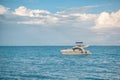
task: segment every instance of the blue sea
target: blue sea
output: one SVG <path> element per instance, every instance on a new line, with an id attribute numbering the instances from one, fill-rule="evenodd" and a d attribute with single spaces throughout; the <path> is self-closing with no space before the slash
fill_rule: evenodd
<path id="1" fill-rule="evenodd" d="M 0 49 L 0 80 L 120 80 L 120 46 L 91 46 L 87 48 L 92 54 L 90 55 L 82 55 L 78 56 L 68 55 L 62 55 L 60 52 L 61 49 L 71 48 L 73 46 L 1 46 Z"/>

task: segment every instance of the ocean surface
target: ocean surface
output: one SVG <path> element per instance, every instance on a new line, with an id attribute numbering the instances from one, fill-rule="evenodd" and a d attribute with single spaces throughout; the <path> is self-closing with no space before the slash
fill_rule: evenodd
<path id="1" fill-rule="evenodd" d="M 0 49 L 0 80 L 120 80 L 120 46 L 91 46 L 87 48 L 92 54 L 90 55 L 73 56 L 71 55 L 62 55 L 60 52 L 61 49 L 71 48 L 71 46 L 33 46 L 29 47 L 25 46 L 26 47 L 20 46 L 8 46 L 10 47 L 5 46 L 1 46 Z"/>

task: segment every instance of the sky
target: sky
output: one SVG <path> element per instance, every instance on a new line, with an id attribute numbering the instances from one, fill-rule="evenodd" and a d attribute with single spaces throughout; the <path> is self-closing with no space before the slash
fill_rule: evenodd
<path id="1" fill-rule="evenodd" d="M 77 41 L 82 41 L 86 44 L 93 45 L 120 45 L 120 4 L 119 6 L 120 0 L 0 0 L 0 46 L 34 46 L 55 45 L 73 45 Z"/>

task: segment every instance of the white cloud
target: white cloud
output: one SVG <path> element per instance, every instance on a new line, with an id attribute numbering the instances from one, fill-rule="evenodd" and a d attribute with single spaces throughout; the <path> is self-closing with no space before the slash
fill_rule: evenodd
<path id="1" fill-rule="evenodd" d="M 44 23 L 44 21 L 34 20 L 30 20 L 28 21 L 19 21 L 16 23 L 21 24 L 32 24 L 35 25 L 33 24 L 37 25 L 41 24 L 42 26 Z"/>
<path id="2" fill-rule="evenodd" d="M 59 12 L 55 12 L 57 13 L 55 14 L 61 18 L 72 19 L 79 19 L 81 21 L 85 21 L 94 20 L 95 19 L 97 15 L 95 14 L 85 13 L 85 11 L 83 12 L 80 11 L 87 8 L 87 10 L 90 8 L 94 7 L 92 6 L 85 6 L 83 7 L 78 7 L 70 8 L 70 12 L 69 10 Z M 82 9 L 81 10 L 81 8 L 82 8 Z"/>
<path id="3" fill-rule="evenodd" d="M 23 6 L 18 7 L 13 13 L 12 11 L 12 15 L 15 15 L 15 17 L 14 17 L 16 21 L 15 23 L 22 24 L 28 24 L 32 25 L 30 24 L 37 25 L 50 26 L 63 25 L 67 25 L 69 24 L 71 26 L 80 26 L 78 27 L 87 26 L 84 24 L 92 24 L 89 26 L 93 26 L 92 29 L 97 31 L 97 30 L 101 29 L 118 28 L 120 27 L 120 10 L 116 12 L 109 13 L 107 12 L 103 12 L 99 14 L 82 13 L 78 12 L 74 12 L 74 8 L 70 8 L 72 9 L 72 13 L 71 11 L 64 11 L 53 13 L 50 12 L 46 10 L 37 10 L 39 9 L 35 10 L 29 9 Z M 3 14 L 1 13 L 5 13 L 9 10 L 3 6 L 0 6 L 1 9 L 0 13 Z M 88 8 L 97 7 L 95 6 L 86 6 L 88 7 L 84 7 L 88 9 Z M 81 10 L 81 7 L 76 7 L 75 10 L 80 8 Z M 18 19 L 17 17 L 18 15 Z"/>
<path id="4" fill-rule="evenodd" d="M 95 21 L 95 26 L 92 28 L 97 30 L 101 29 L 105 29 L 116 28 L 120 28 L 120 9 L 119 11 L 110 13 L 106 12 L 102 12 Z"/>
<path id="5" fill-rule="evenodd" d="M 81 21 L 90 21 L 96 19 L 97 15 L 96 14 L 92 14 L 80 13 L 73 13 L 75 14 L 70 14 L 77 17 L 79 17 L 77 18 Z"/>
<path id="6" fill-rule="evenodd" d="M 45 10 L 35 10 L 27 9 L 26 7 L 22 6 L 18 7 L 20 8 L 14 9 L 16 10 L 12 13 L 15 15 L 23 17 L 27 17 L 29 18 L 21 21 L 16 22 L 19 24 L 27 24 L 40 25 L 44 25 L 53 24 L 57 22 L 58 18 L 53 15 L 55 14 L 51 14 L 49 11 Z"/>
<path id="7" fill-rule="evenodd" d="M 96 15 L 92 14 L 89 14 L 77 12 L 68 12 L 64 11 L 62 12 L 50 13 L 49 11 L 45 10 L 35 10 L 27 9 L 26 7 L 22 6 L 18 7 L 20 8 L 14 9 L 16 10 L 12 13 L 19 16 L 28 17 L 32 17 L 27 20 L 19 21 L 16 23 L 23 24 L 29 24 L 44 25 L 44 26 L 48 25 L 46 26 L 51 25 L 49 26 L 53 25 L 51 26 L 55 25 L 68 24 L 75 24 L 73 23 L 78 24 L 76 23 L 80 24 L 83 20 L 83 22 L 88 21 L 93 21 L 94 18 L 95 20 Z"/>
<path id="8" fill-rule="evenodd" d="M 19 24 L 23 24 L 34 25 L 39 25 L 46 26 L 50 25 L 48 26 L 56 24 L 58 19 L 56 17 L 49 15 L 41 17 L 26 17 L 28 18 L 25 17 L 24 16 L 22 20 L 18 20 L 17 23 Z"/>
<path id="9" fill-rule="evenodd" d="M 118 45 L 119 45 L 120 37 L 119 38 L 120 32 L 120 10 L 118 10 L 118 11 L 110 13 L 106 12 L 101 12 L 103 13 L 98 14 L 98 16 L 95 20 L 94 24 L 95 24 L 92 28 L 92 29 L 95 33 L 96 35 L 96 39 L 94 40 L 97 40 L 97 37 L 101 42 L 105 41 L 104 42 L 109 44 L 114 42 L 115 43 Z"/>
<path id="10" fill-rule="evenodd" d="M 90 9 L 93 8 L 99 7 L 99 5 L 94 5 L 92 6 L 80 6 L 68 8 L 64 7 L 60 7 L 62 8 L 62 14 L 63 12 L 68 13 L 80 13 L 89 12 Z M 61 13 L 61 12 L 60 11 L 60 13 Z"/>
<path id="11" fill-rule="evenodd" d="M 22 6 L 18 7 L 20 8 L 14 9 L 16 10 L 12 13 L 18 15 L 19 16 L 23 16 L 34 17 L 38 17 L 45 16 L 49 14 L 50 14 L 50 12 L 46 10 L 35 10 L 27 9 L 26 7 Z"/>
<path id="12" fill-rule="evenodd" d="M 0 15 L 0 23 L 4 24 L 10 24 L 12 23 L 16 25 L 14 26 L 20 26 L 20 24 L 25 24 L 25 26 L 29 25 L 36 26 L 43 26 L 54 27 L 54 29 L 55 29 L 61 32 L 61 33 L 65 33 L 65 34 L 68 38 L 70 35 L 71 40 L 81 40 L 81 36 L 83 40 L 87 40 L 100 43 L 110 41 L 120 41 L 120 38 L 118 37 L 120 34 L 120 9 L 119 11 L 110 13 L 106 12 L 102 12 L 99 14 L 93 14 L 77 11 L 76 10 L 77 8 L 72 8 L 71 7 L 72 11 L 64 11 L 52 13 L 46 10 L 35 10 L 29 9 L 23 6 L 21 6 L 13 11 L 9 11 L 8 8 L 3 7 L 5 6 L 0 6 L 0 14 L 4 14 L 4 15 Z M 9 12 L 10 13 L 6 14 L 5 13 Z M 39 27 L 42 28 L 46 28 L 44 27 Z M 89 8 L 88 6 L 87 8 Z M 75 9 L 75 11 L 73 10 Z M 92 31 L 91 29 L 92 27 Z"/>
<path id="13" fill-rule="evenodd" d="M 4 14 L 7 13 L 8 9 L 9 8 L 3 7 L 5 6 L 0 5 L 0 14 Z"/>

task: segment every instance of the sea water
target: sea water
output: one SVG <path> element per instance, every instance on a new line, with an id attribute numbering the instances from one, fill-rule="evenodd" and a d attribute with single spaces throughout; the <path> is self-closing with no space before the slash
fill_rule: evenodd
<path id="1" fill-rule="evenodd" d="M 1 46 L 0 49 L 0 80 L 120 80 L 120 46 L 91 46 L 88 48 L 86 49 L 88 50 L 93 54 L 89 55 L 82 55 L 78 56 L 66 55 L 62 55 L 60 52 L 60 50 L 68 48 L 71 48 L 71 46 L 33 46 L 29 47 L 25 46 L 12 46 L 4 47 L 6 46 Z"/>

